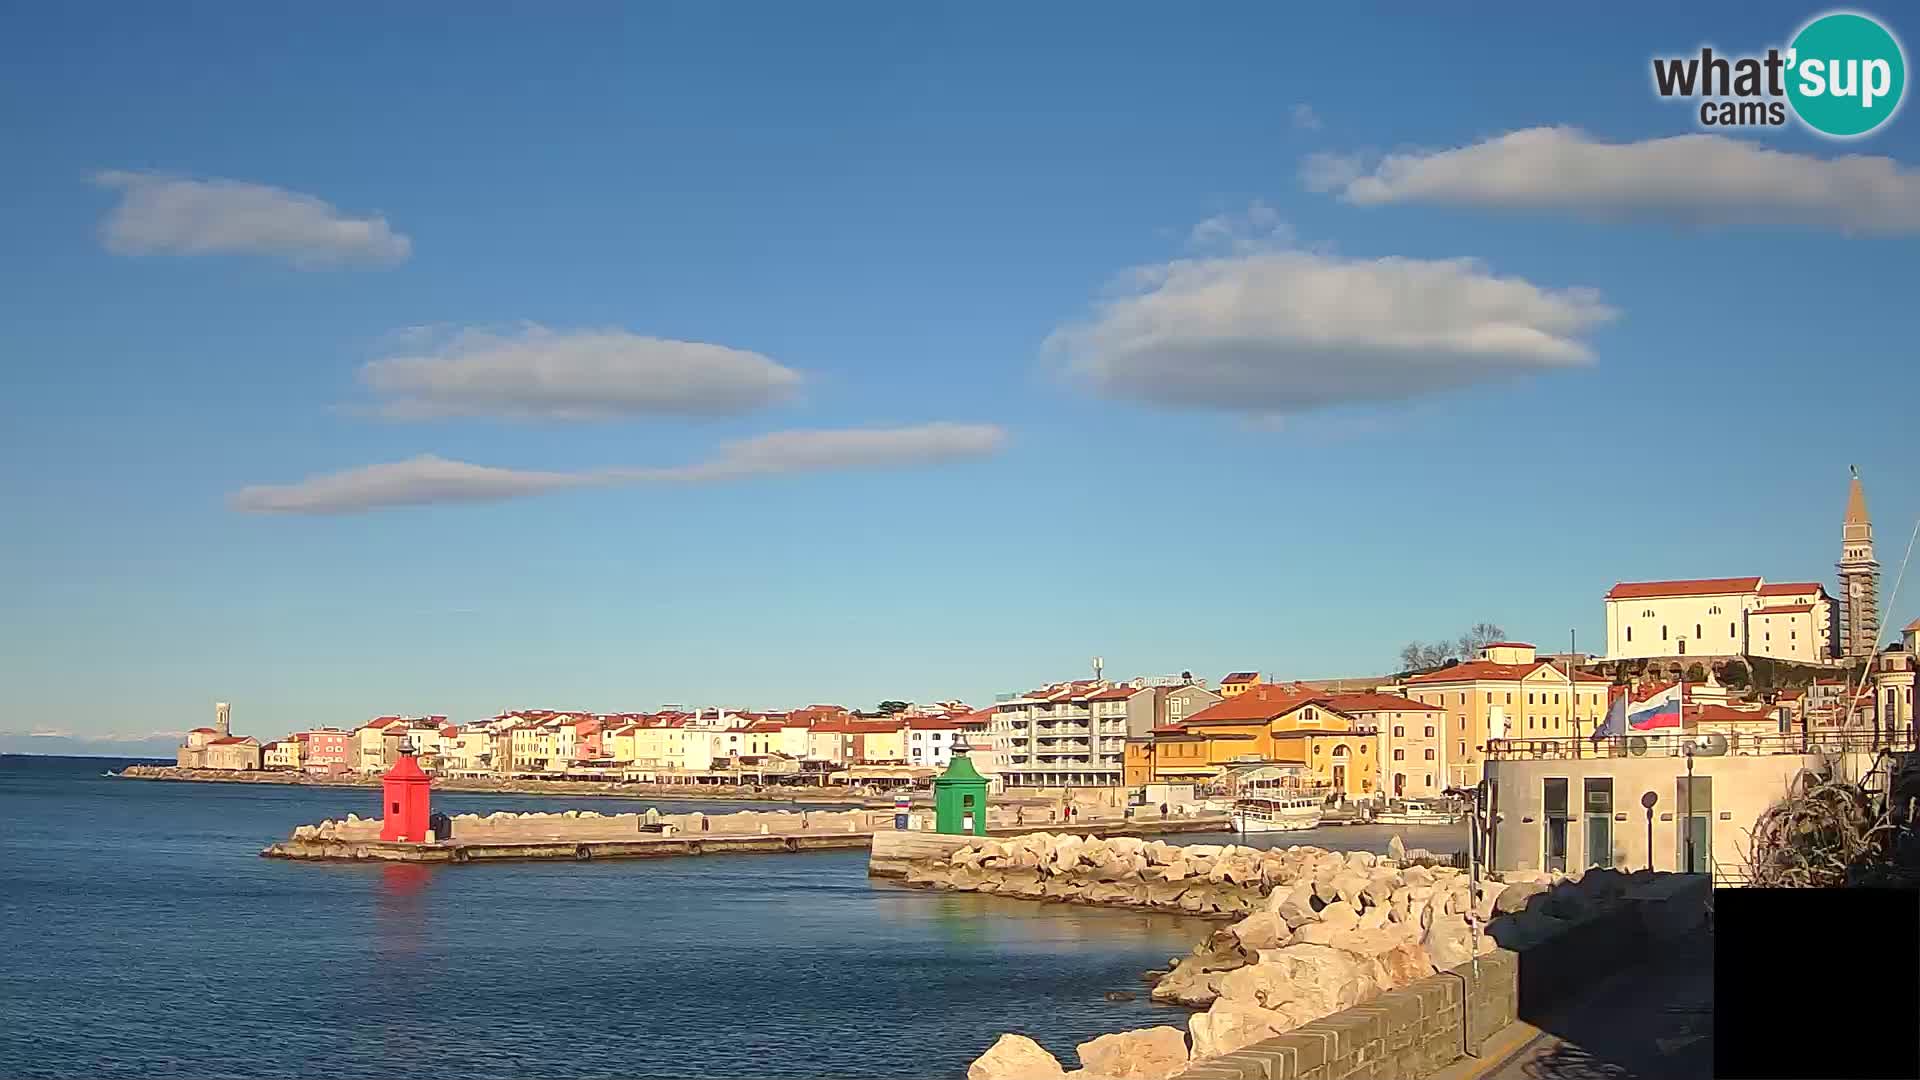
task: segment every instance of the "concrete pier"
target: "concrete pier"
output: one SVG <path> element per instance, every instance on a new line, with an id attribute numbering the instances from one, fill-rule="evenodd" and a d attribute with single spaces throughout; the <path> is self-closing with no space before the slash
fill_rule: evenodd
<path id="1" fill-rule="evenodd" d="M 731 815 L 620 815 L 615 817 L 557 814 L 493 815 L 487 818 L 454 819 L 454 837 L 430 843 L 391 843 L 378 840 L 378 820 L 364 819 L 299 827 L 292 837 L 263 849 L 262 857 L 315 861 L 386 861 L 428 863 L 469 863 L 486 861 L 631 859 L 731 853 L 778 853 L 871 848 L 870 876 L 903 878 L 911 860 L 948 853 L 977 837 L 891 829 L 892 815 L 863 811 L 807 815 L 745 812 Z M 1228 826 L 1224 817 L 1208 816 L 1147 822 L 1096 824 L 1073 830 L 1078 835 L 1112 836 L 1222 830 Z M 1034 831 L 1023 826 L 990 829 L 991 836 L 1012 836 Z M 642 822 L 663 829 L 658 833 L 639 832 Z"/>
<path id="2" fill-rule="evenodd" d="M 775 853 L 866 848 L 871 844 L 871 834 L 818 833 L 803 835 L 733 835 L 677 836 L 641 839 L 570 841 L 562 839 L 423 843 L 389 843 L 376 840 L 300 839 L 276 843 L 261 851 L 263 857 L 318 861 L 369 861 L 461 864 L 488 861 L 638 859 L 730 853 Z"/>

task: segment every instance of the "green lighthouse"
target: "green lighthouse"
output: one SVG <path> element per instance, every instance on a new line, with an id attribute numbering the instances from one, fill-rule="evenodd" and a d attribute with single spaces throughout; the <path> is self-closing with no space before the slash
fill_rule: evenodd
<path id="1" fill-rule="evenodd" d="M 943 834 L 986 835 L 987 799 L 987 780 L 976 771 L 967 754 L 968 747 L 963 740 L 957 739 L 951 750 L 951 761 L 947 771 L 933 780 L 935 811 L 935 832 Z"/>

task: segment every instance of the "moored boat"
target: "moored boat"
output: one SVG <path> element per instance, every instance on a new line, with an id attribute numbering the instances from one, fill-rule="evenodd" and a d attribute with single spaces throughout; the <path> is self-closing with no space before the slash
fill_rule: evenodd
<path id="1" fill-rule="evenodd" d="M 1452 824 L 1460 820 L 1461 815 L 1443 805 L 1421 800 L 1403 800 L 1396 805 L 1391 804 L 1373 817 L 1373 823 L 1391 825 L 1443 825 Z"/>
<path id="2" fill-rule="evenodd" d="M 1276 793 L 1236 800 L 1230 813 L 1235 830 L 1242 833 L 1307 831 L 1319 826 L 1324 812 L 1324 799 L 1317 795 L 1292 795 Z"/>

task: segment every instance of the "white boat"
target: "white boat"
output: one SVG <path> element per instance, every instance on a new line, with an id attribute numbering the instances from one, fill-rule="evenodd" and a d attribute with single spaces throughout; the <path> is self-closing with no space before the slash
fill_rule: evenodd
<path id="1" fill-rule="evenodd" d="M 1420 800 L 1406 800 L 1397 805 L 1381 811 L 1372 818 L 1375 824 L 1396 825 L 1441 825 L 1452 824 L 1460 820 L 1460 815 L 1444 807 Z"/>
<path id="2" fill-rule="evenodd" d="M 1267 832 L 1290 832 L 1311 830 L 1320 824 L 1324 810 L 1324 798 L 1316 795 L 1277 794 L 1239 799 L 1232 805 L 1231 818 L 1235 830 L 1244 833 Z"/>

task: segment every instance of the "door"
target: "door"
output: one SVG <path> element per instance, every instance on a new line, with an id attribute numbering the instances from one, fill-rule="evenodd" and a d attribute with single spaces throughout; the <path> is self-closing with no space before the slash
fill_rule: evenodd
<path id="1" fill-rule="evenodd" d="M 1710 815 L 1696 814 L 1687 818 L 1686 827 L 1682 831 L 1682 844 L 1677 862 L 1691 873 L 1709 873 L 1712 865 Z M 1691 846 L 1686 842 L 1691 839 Z"/>
<path id="2" fill-rule="evenodd" d="M 1586 831 L 1585 866 L 1607 868 L 1611 866 L 1613 846 L 1613 820 L 1607 816 L 1588 816 L 1586 820 Z"/>
<path id="3" fill-rule="evenodd" d="M 1346 765 L 1342 763 L 1337 763 L 1332 766 L 1332 784 L 1335 795 L 1343 798 L 1346 792 Z"/>
<path id="4" fill-rule="evenodd" d="M 1564 871 L 1568 869 L 1568 844 L 1570 831 L 1568 795 L 1568 780 L 1564 778 L 1546 778 L 1543 782 L 1543 869 Z"/>

